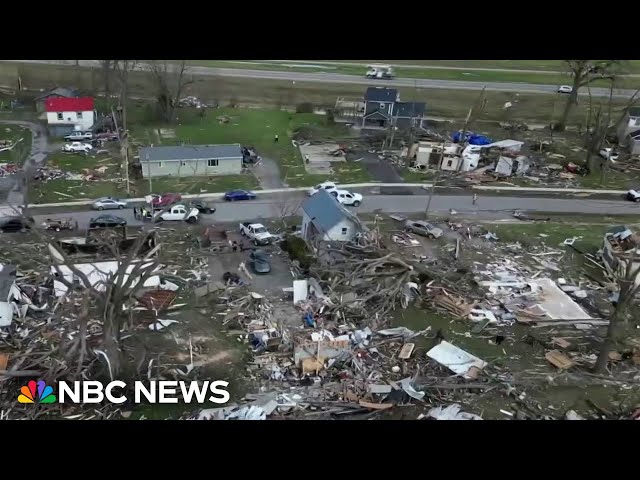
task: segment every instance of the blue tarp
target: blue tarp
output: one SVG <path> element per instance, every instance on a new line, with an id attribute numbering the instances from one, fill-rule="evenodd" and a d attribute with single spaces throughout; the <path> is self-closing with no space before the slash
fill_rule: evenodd
<path id="1" fill-rule="evenodd" d="M 475 132 L 465 132 L 465 137 L 464 141 L 465 141 L 472 145 L 488 145 L 494 142 L 487 137 L 483 135 L 476 134 Z M 463 132 L 459 131 L 452 134 L 452 139 L 454 143 L 460 143 L 462 134 Z"/>

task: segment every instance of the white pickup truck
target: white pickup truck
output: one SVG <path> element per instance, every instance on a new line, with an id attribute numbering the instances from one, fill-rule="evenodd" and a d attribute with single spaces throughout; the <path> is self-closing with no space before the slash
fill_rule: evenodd
<path id="1" fill-rule="evenodd" d="M 185 221 L 189 223 L 197 223 L 199 216 L 199 210 L 196 208 L 189 208 L 181 204 L 171 206 L 167 211 L 158 211 L 154 217 L 156 221 Z"/>
<path id="2" fill-rule="evenodd" d="M 75 131 L 70 134 L 64 137 L 65 140 L 70 141 L 90 140 L 94 138 L 92 132 Z"/>
<path id="3" fill-rule="evenodd" d="M 273 237 L 263 225 L 259 223 L 253 223 L 245 222 L 239 224 L 241 235 L 245 236 L 252 240 L 255 245 L 266 245 L 270 243 L 273 239 Z"/>

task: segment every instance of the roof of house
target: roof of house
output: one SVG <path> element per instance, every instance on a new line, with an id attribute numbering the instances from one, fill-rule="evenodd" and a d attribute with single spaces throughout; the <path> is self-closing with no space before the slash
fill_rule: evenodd
<path id="1" fill-rule="evenodd" d="M 306 199 L 302 206 L 303 211 L 310 217 L 312 222 L 321 230 L 326 232 L 343 220 L 348 219 L 353 221 L 359 225 L 357 218 L 350 212 L 330 194 L 324 190 L 321 190 L 310 197 Z"/>
<path id="2" fill-rule="evenodd" d="M 640 117 L 640 107 L 636 106 L 629 108 L 628 113 L 630 117 Z"/>
<path id="3" fill-rule="evenodd" d="M 394 109 L 394 116 L 399 117 L 406 117 L 408 118 L 423 117 L 425 113 L 426 109 L 426 102 L 396 102 Z"/>
<path id="4" fill-rule="evenodd" d="M 367 119 L 368 120 L 388 120 L 389 116 L 379 110 L 377 110 L 363 117 Z"/>
<path id="5" fill-rule="evenodd" d="M 65 97 L 70 98 L 75 97 L 79 97 L 79 93 L 76 89 L 65 87 L 57 87 L 40 96 L 35 99 L 36 101 L 44 99 L 51 96 Z"/>
<path id="6" fill-rule="evenodd" d="M 384 87 L 368 87 L 365 93 L 365 101 L 378 102 L 396 102 L 398 99 L 398 90 Z"/>
<path id="7" fill-rule="evenodd" d="M 140 162 L 151 161 L 168 161 L 191 160 L 243 158 L 241 147 L 239 144 L 229 144 L 227 145 L 196 145 L 174 146 L 145 147 L 139 151 Z"/>
<path id="8" fill-rule="evenodd" d="M 48 112 L 73 112 L 94 111 L 94 99 L 90 97 L 72 98 L 60 97 L 50 97 L 45 100 L 45 110 Z"/>

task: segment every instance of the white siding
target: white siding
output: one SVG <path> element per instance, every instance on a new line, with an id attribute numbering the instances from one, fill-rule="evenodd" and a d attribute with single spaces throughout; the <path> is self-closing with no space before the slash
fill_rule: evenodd
<path id="1" fill-rule="evenodd" d="M 146 162 L 142 162 L 142 173 L 144 177 L 148 177 L 150 171 L 152 177 L 169 176 L 178 176 L 182 177 L 199 176 L 230 175 L 242 173 L 242 157 L 236 158 L 218 159 L 217 166 L 209 166 L 209 160 L 164 161 L 160 162 L 151 160 L 150 165 Z M 213 164 L 217 162 L 210 162 Z"/>
<path id="2" fill-rule="evenodd" d="M 333 227 L 327 232 L 324 233 L 322 240 L 329 241 L 346 241 L 351 240 L 358 231 L 356 225 L 349 219 L 344 219 L 343 221 Z M 310 236 L 311 231 L 314 231 L 310 217 L 303 211 L 302 228 L 302 234 L 303 238 L 310 240 Z"/>
<path id="3" fill-rule="evenodd" d="M 93 125 L 95 116 L 94 111 L 83 111 L 81 112 L 47 112 L 47 121 L 49 125 L 66 124 L 72 123 L 80 126 L 82 130 L 89 130 Z M 78 113 L 80 113 L 81 118 L 78 118 Z M 59 118 L 61 115 L 62 119 Z"/>

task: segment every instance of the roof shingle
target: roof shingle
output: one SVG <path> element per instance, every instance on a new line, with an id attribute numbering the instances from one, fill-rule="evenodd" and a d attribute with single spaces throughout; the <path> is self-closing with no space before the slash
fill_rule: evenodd
<path id="1" fill-rule="evenodd" d="M 200 145 L 178 146 L 145 147 L 139 151 L 140 162 L 153 161 L 167 161 L 194 160 L 243 158 L 240 144 L 230 144 L 228 145 Z"/>
<path id="2" fill-rule="evenodd" d="M 397 89 L 393 89 L 384 87 L 368 87 L 365 93 L 365 101 L 378 102 L 390 102 L 392 103 L 398 101 L 398 93 Z"/>
<path id="3" fill-rule="evenodd" d="M 326 233 L 345 218 L 352 219 L 353 215 L 330 194 L 323 190 L 321 190 L 310 197 L 306 199 L 302 206 L 303 211 L 310 217 L 313 223 Z"/>
<path id="4" fill-rule="evenodd" d="M 394 116 L 398 117 L 417 118 L 423 117 L 425 113 L 426 109 L 426 102 L 396 102 L 394 109 Z"/>

